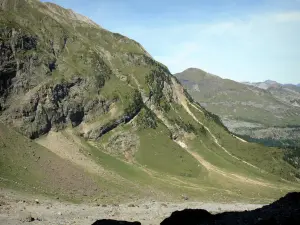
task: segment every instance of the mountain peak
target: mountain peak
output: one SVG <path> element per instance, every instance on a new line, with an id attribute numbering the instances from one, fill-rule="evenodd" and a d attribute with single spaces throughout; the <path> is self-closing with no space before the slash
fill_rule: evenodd
<path id="1" fill-rule="evenodd" d="M 29 14 L 39 12 L 47 15 L 51 17 L 57 21 L 61 23 L 62 22 L 68 24 L 78 25 L 78 24 L 82 25 L 95 26 L 100 27 L 100 26 L 87 17 L 77 13 L 70 9 L 66 9 L 56 4 L 49 2 L 40 2 L 40 0 L 0 0 L 0 8 L 4 11 L 16 12 L 20 13 L 20 17 L 22 17 L 21 13 L 22 14 L 26 12 Z"/>
<path id="2" fill-rule="evenodd" d="M 184 78 L 185 77 L 191 79 L 196 79 L 196 80 L 204 78 L 217 78 L 221 79 L 221 78 L 213 74 L 207 72 L 203 70 L 198 68 L 192 68 L 194 67 L 190 68 L 189 68 L 180 73 L 174 74 L 176 77 L 180 77 Z"/>
<path id="3" fill-rule="evenodd" d="M 206 73 L 207 72 L 198 68 L 193 67 L 189 68 L 183 71 L 197 72 L 201 71 Z"/>
<path id="4" fill-rule="evenodd" d="M 263 83 L 270 84 L 280 84 L 278 82 L 271 80 L 267 80 Z"/>
<path id="5" fill-rule="evenodd" d="M 46 5 L 48 9 L 47 11 L 43 11 L 49 14 L 50 13 L 52 17 L 57 18 L 55 17 L 60 16 L 66 18 L 67 18 L 73 21 L 82 22 L 91 25 L 99 27 L 100 26 L 87 17 L 75 12 L 71 9 L 66 9 L 60 6 L 53 3 L 47 2 L 43 4 Z"/>

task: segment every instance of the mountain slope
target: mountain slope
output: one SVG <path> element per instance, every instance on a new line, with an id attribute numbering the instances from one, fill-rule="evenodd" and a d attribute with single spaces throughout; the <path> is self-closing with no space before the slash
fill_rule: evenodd
<path id="1" fill-rule="evenodd" d="M 266 80 L 268 81 L 256 83 L 246 83 L 246 84 L 267 90 L 277 99 L 289 105 L 294 105 L 292 106 L 300 107 L 299 103 L 300 95 L 300 90 L 298 86 L 291 84 L 280 84 L 274 81 Z"/>
<path id="2" fill-rule="evenodd" d="M 208 110 L 220 116 L 229 130 L 237 134 L 249 136 L 256 139 L 272 139 L 281 141 L 290 140 L 296 142 L 300 136 L 300 130 L 297 128 L 300 124 L 300 109 L 297 103 L 300 99 L 299 93 L 286 86 L 283 86 L 273 81 L 267 81 L 264 83 L 248 84 L 244 84 L 212 75 L 197 69 L 189 69 L 181 73 L 175 75 L 182 83 L 192 96 Z"/>
<path id="3" fill-rule="evenodd" d="M 94 178 L 96 187 L 91 195 L 102 201 L 120 201 L 132 198 L 150 198 L 175 200 L 184 193 L 194 198 L 209 199 L 249 199 L 273 198 L 286 192 L 300 188 L 296 178 L 299 171 L 284 161 L 282 152 L 274 148 L 266 148 L 260 145 L 245 143 L 229 134 L 219 119 L 195 103 L 165 66 L 154 60 L 138 43 L 119 34 L 112 33 L 102 28 L 87 18 L 53 4 L 30 0 L 18 0 L 8 1 L 0 0 L 1 58 L 0 66 L 1 94 L 0 100 L 1 118 L 4 129 L 15 130 L 19 134 L 6 141 L 11 143 L 22 134 L 25 143 L 30 139 L 46 154 L 54 155 L 61 165 L 67 163 Z M 8 154 L 11 147 L 1 152 L 7 158 L 1 163 L 2 171 L 1 176 L 10 182 L 15 182 L 17 178 L 8 171 L 19 170 L 19 164 L 31 162 L 31 158 L 18 158 L 18 164 L 8 164 L 7 161 L 14 162 L 16 155 Z M 49 194 L 55 191 L 56 181 L 47 185 Z M 43 173 L 36 178 L 38 182 L 44 180 L 47 174 Z M 72 183 L 75 192 L 82 187 Z M 72 198 L 72 194 L 66 193 L 67 197 Z M 44 165 L 38 164 L 36 170 Z"/>

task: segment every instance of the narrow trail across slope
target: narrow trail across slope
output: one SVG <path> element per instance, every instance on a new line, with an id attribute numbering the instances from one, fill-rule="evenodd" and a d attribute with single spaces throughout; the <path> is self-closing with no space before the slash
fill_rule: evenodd
<path id="1" fill-rule="evenodd" d="M 219 168 L 213 165 L 207 161 L 205 159 L 195 152 L 192 151 L 188 149 L 187 145 L 184 142 L 180 141 L 176 141 L 176 143 L 180 145 L 182 147 L 191 155 L 202 165 L 209 171 L 214 172 L 221 175 L 239 182 L 252 184 L 254 185 L 258 185 L 266 187 L 277 188 L 277 187 L 269 183 L 251 179 L 237 174 L 226 172 L 225 172 Z"/>
<path id="2" fill-rule="evenodd" d="M 190 102 L 188 102 L 190 106 L 191 106 L 196 110 L 203 114 L 204 114 L 203 111 L 200 110 L 200 109 Z M 241 142 L 248 143 L 248 142 L 241 138 L 237 137 L 237 136 L 232 134 L 233 137 L 241 141 Z"/>
<path id="3" fill-rule="evenodd" d="M 181 92 L 184 92 L 180 89 L 184 88 L 175 82 L 177 81 L 172 82 L 174 83 L 175 90 L 179 101 L 184 108 L 191 117 L 198 123 L 203 126 L 213 139 L 215 143 L 216 144 L 229 155 L 237 160 L 242 162 L 256 169 L 261 170 L 261 169 L 252 164 L 245 161 L 237 157 L 232 154 L 220 144 L 218 140 L 215 136 L 210 130 L 209 128 L 205 126 L 202 122 L 197 119 L 195 115 L 191 112 L 188 106 L 188 103 L 192 106 L 197 110 L 202 113 L 204 113 L 203 112 L 187 100 L 183 93 Z"/>
<path id="4" fill-rule="evenodd" d="M 247 141 L 239 137 L 237 137 L 237 136 L 232 134 L 232 136 L 241 141 L 241 142 L 248 143 Z"/>
<path id="5" fill-rule="evenodd" d="M 273 185 L 269 183 L 257 180 L 252 179 L 233 173 L 225 172 L 219 168 L 211 164 L 198 154 L 188 149 L 188 146 L 183 142 L 178 140 L 174 141 L 181 146 L 183 148 L 191 155 L 201 164 L 207 169 L 211 171 L 215 172 L 229 178 L 245 183 L 249 183 L 255 185 L 266 186 L 264 187 L 278 188 Z M 229 155 L 233 158 L 245 164 L 261 171 L 261 169 L 233 155 L 226 149 L 221 145 L 215 135 L 211 132 L 209 128 L 204 125 L 201 121 L 199 121 L 189 108 L 188 105 L 189 104 L 197 110 L 202 113 L 204 113 L 203 112 L 187 100 L 183 93 L 182 87 L 174 81 L 173 82 L 175 89 L 176 95 L 178 98 L 179 103 L 182 105 L 187 112 L 195 121 L 203 126 L 210 135 L 216 144 Z"/>
<path id="6" fill-rule="evenodd" d="M 216 144 L 229 155 L 237 160 L 242 162 L 256 169 L 261 170 L 261 169 L 252 164 L 241 159 L 237 157 L 232 154 L 225 148 L 220 144 L 218 140 L 215 136 L 210 130 L 208 127 L 207 127 L 197 119 L 194 115 L 190 110 L 188 107 L 187 103 L 183 104 L 184 107 L 189 114 L 193 117 L 195 121 L 202 125 L 209 133 L 213 139 Z M 193 104 L 189 102 L 190 105 L 194 105 Z M 198 108 L 194 106 L 196 109 Z"/>
<path id="7" fill-rule="evenodd" d="M 175 178 L 173 177 L 168 176 L 167 178 L 162 178 L 156 175 L 156 172 L 150 170 L 142 167 L 140 167 L 140 169 L 147 173 L 147 174 L 153 178 L 158 180 L 164 183 L 181 188 L 186 188 L 191 189 L 204 191 L 205 189 L 202 187 L 197 186 L 195 185 L 191 185 L 191 184 Z"/>
<path id="8" fill-rule="evenodd" d="M 168 175 L 169 176 L 162 176 L 162 174 L 153 170 L 146 168 L 139 164 L 137 164 L 141 170 L 142 170 L 155 179 L 156 179 L 165 183 L 182 188 L 186 188 L 191 189 L 205 191 L 210 190 L 221 191 L 221 190 L 230 194 L 234 195 L 238 194 L 232 191 L 221 187 L 217 187 L 202 185 L 199 188 L 199 184 L 193 183 L 186 181 L 184 181 L 176 177 Z M 183 142 L 179 142 L 180 146 L 183 143 L 183 145 L 185 145 Z M 207 169 L 206 166 L 205 169 Z"/>

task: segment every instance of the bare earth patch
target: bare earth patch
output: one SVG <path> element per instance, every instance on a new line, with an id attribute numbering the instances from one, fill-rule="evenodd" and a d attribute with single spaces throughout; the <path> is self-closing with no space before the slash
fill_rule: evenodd
<path id="1" fill-rule="evenodd" d="M 149 202 L 134 202 L 126 204 L 116 205 L 74 204 L 70 204 L 44 199 L 40 200 L 38 205 L 33 198 L 27 198 L 9 194 L 2 197 L 2 201 L 6 201 L 6 205 L 4 209 L 0 206 L 0 224 L 13 225 L 22 225 L 26 224 L 39 225 L 72 225 L 70 224 L 90 225 L 97 220 L 102 219 L 111 219 L 133 221 L 139 221 L 144 225 L 158 225 L 165 218 L 169 216 L 173 211 L 180 210 L 187 208 L 202 208 L 214 213 L 226 211 L 237 211 L 250 210 L 262 207 L 262 205 L 253 204 L 235 203 L 226 204 L 216 203 L 190 202 L 173 203 L 148 201 Z M 21 220 L 20 216 L 29 214 L 36 220 L 32 222 L 25 222 Z"/>
<path id="2" fill-rule="evenodd" d="M 49 132 L 49 134 L 37 140 L 36 142 L 50 150 L 57 155 L 62 158 L 72 162 L 79 166 L 83 168 L 87 171 L 94 174 L 100 175 L 104 173 L 104 169 L 99 165 L 89 158 L 83 153 L 83 149 L 81 149 L 81 146 L 73 140 L 68 138 L 65 136 L 60 132 Z"/>

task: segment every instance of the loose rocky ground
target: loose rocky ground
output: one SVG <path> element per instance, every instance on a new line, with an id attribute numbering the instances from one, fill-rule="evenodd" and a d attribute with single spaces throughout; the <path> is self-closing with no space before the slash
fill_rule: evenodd
<path id="1" fill-rule="evenodd" d="M 1 190 L 0 193 L 0 224 L 11 225 L 67 225 L 71 224 L 90 225 L 98 219 L 110 219 L 132 221 L 139 221 L 144 225 L 154 225 L 159 224 L 165 218 L 170 216 L 173 211 L 182 210 L 186 208 L 198 208 L 205 209 L 213 213 L 217 213 L 225 211 L 237 211 L 250 210 L 261 207 L 262 205 L 255 204 L 233 203 L 209 203 L 193 202 L 167 203 L 157 202 L 149 200 L 124 204 L 108 205 L 92 203 L 82 204 L 76 204 L 61 202 L 59 200 L 39 199 L 35 199 L 31 196 L 27 196 L 25 197 L 15 193 Z"/>

